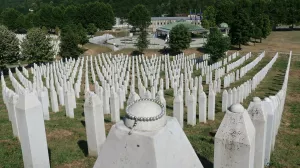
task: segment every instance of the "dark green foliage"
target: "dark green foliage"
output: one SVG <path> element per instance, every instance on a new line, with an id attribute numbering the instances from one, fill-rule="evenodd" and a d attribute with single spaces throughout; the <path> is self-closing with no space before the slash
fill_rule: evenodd
<path id="1" fill-rule="evenodd" d="M 143 32 L 142 30 L 137 40 L 137 43 L 135 44 L 138 49 L 138 51 L 142 53 L 144 50 L 145 49 L 148 47 L 149 41 L 148 39 L 147 41 L 147 33 L 144 29 Z"/>
<path id="2" fill-rule="evenodd" d="M 282 0 L 273 0 L 270 2 L 269 9 L 270 15 L 273 21 L 274 25 L 280 24 L 281 23 L 285 23 L 286 21 L 286 17 L 287 9 L 286 2 Z"/>
<path id="3" fill-rule="evenodd" d="M 230 49 L 230 41 L 229 37 L 227 37 L 223 36 L 223 35 L 218 28 L 211 28 L 210 33 L 208 37 L 207 42 L 204 47 L 206 53 L 210 54 L 211 62 L 213 63 L 217 61 L 221 58 L 225 56 L 225 52 Z"/>
<path id="4" fill-rule="evenodd" d="M 53 7 L 52 10 L 52 19 L 53 23 L 51 24 L 53 24 L 51 28 L 60 27 L 61 27 L 65 24 L 64 21 L 64 9 L 63 9 L 60 7 Z"/>
<path id="5" fill-rule="evenodd" d="M 3 24 L 9 29 L 14 31 L 15 30 L 18 28 L 18 23 L 17 21 L 19 17 L 21 14 L 20 12 L 12 8 L 8 8 L 4 10 L 1 14 L 1 19 Z"/>
<path id="6" fill-rule="evenodd" d="M 225 23 L 229 24 L 230 25 L 233 19 L 233 17 L 232 13 L 234 9 L 234 4 L 232 0 L 221 0 L 216 3 L 216 22 L 218 25 L 224 22 Z"/>
<path id="7" fill-rule="evenodd" d="M 252 32 L 250 20 L 248 15 L 245 11 L 238 8 L 237 7 L 233 13 L 235 17 L 235 18 L 232 24 L 231 23 L 230 34 L 232 44 L 240 45 L 239 46 L 239 48 L 241 48 L 241 44 L 243 44 L 247 43 L 250 39 Z"/>
<path id="8" fill-rule="evenodd" d="M 72 29 L 77 33 L 78 37 L 78 44 L 81 44 L 82 45 L 88 42 L 87 32 L 82 25 L 82 24 L 77 25 L 79 26 L 73 26 Z"/>
<path id="9" fill-rule="evenodd" d="M 24 28 L 26 29 L 30 29 L 30 28 L 34 27 L 35 19 L 35 14 L 34 13 L 30 13 L 26 15 L 25 14 L 24 23 Z"/>
<path id="10" fill-rule="evenodd" d="M 91 23 L 89 25 L 88 23 L 87 30 L 88 35 L 94 35 L 97 31 L 97 26 L 96 28 L 95 24 Z"/>
<path id="11" fill-rule="evenodd" d="M 82 25 L 87 25 L 90 23 L 94 23 L 96 27 L 97 27 L 102 30 L 104 30 L 111 29 L 115 22 L 114 14 L 112 9 L 110 5 L 100 2 L 93 2 L 95 3 L 90 3 L 86 5 L 81 6 L 81 7 L 79 10 L 79 17 L 83 19 L 80 20 L 80 23 L 82 23 Z"/>
<path id="12" fill-rule="evenodd" d="M 26 28 L 25 27 L 25 16 L 22 14 L 20 14 L 16 20 L 16 24 L 15 22 L 16 27 L 18 30 Z"/>
<path id="13" fill-rule="evenodd" d="M 263 15 L 262 18 L 262 24 L 261 28 L 262 32 L 262 36 L 263 38 L 267 38 L 268 35 L 270 35 L 272 28 L 271 30 L 271 25 L 269 17 L 267 15 Z"/>
<path id="14" fill-rule="evenodd" d="M 172 30 L 170 32 L 170 36 L 169 45 L 172 50 L 172 51 L 176 52 L 180 52 L 182 50 L 189 48 L 191 41 L 191 35 L 187 28 L 182 24 L 179 24 L 172 28 Z"/>
<path id="15" fill-rule="evenodd" d="M 146 29 L 148 28 L 151 23 L 151 17 L 149 12 L 145 6 L 143 5 L 136 5 L 129 13 L 128 19 L 128 23 L 129 23 L 136 28 L 139 28 L 140 32 L 139 36 L 137 40 L 137 43 L 135 44 L 138 49 L 139 52 L 143 52 L 148 46 L 149 42 L 147 39 L 147 33 Z"/>
<path id="16" fill-rule="evenodd" d="M 80 39 L 78 35 L 73 28 L 73 26 L 68 25 L 62 29 L 61 37 L 60 50 L 60 56 L 63 58 L 70 58 L 68 57 L 78 58 L 81 53 L 83 53 L 83 51 L 82 49 L 78 47 L 79 42 L 80 44 Z"/>
<path id="17" fill-rule="evenodd" d="M 34 8 L 29 8 L 34 10 L 33 12 L 25 13 L 24 16 L 18 17 L 22 14 L 20 12 L 12 8 L 7 8 L 2 12 L 0 21 L 10 29 L 15 31 L 17 29 L 24 28 L 28 29 L 34 26 L 39 27 L 45 27 L 53 33 L 56 27 L 61 28 L 69 24 L 76 24 L 80 23 L 86 28 L 89 23 L 93 23 L 98 28 L 102 30 L 111 29 L 115 22 L 115 18 L 113 10 L 110 4 L 105 3 L 96 1 L 97 2 L 91 2 L 80 4 L 75 4 L 64 6 L 56 6 L 55 3 L 44 3 L 41 5 L 34 4 Z"/>
<path id="18" fill-rule="evenodd" d="M 7 64 L 17 62 L 20 57 L 19 52 L 20 51 L 19 46 L 19 40 L 17 39 L 15 34 L 7 29 L 5 26 L 1 25 L 0 26 L 0 65 L 0 69 L 4 67 L 6 63 Z"/>
<path id="19" fill-rule="evenodd" d="M 66 22 L 66 24 L 76 23 L 80 22 L 78 20 L 79 16 L 78 7 L 74 5 L 70 5 L 65 8 L 65 13 L 64 17 Z"/>
<path id="20" fill-rule="evenodd" d="M 149 12 L 145 6 L 143 5 L 136 5 L 130 12 L 128 18 L 128 23 L 135 27 L 140 29 L 143 30 L 147 28 L 151 23 L 151 17 Z"/>
<path id="21" fill-rule="evenodd" d="M 48 62 L 52 61 L 54 57 L 54 53 L 52 49 L 51 40 L 43 30 L 39 28 L 33 28 L 28 31 L 28 32 L 25 39 L 23 41 L 21 45 L 22 47 L 22 54 L 27 61 L 33 63 L 41 63 Z"/>
<path id="22" fill-rule="evenodd" d="M 263 35 L 262 31 L 259 27 L 255 26 L 253 30 L 252 38 L 254 38 L 256 43 L 256 39 L 258 39 L 262 40 L 261 39 Z"/>
<path id="23" fill-rule="evenodd" d="M 106 0 L 104 1 L 100 1 L 100 3 L 104 2 L 110 5 L 117 17 L 126 18 L 133 6 L 140 4 L 146 6 L 151 16 L 160 16 L 163 14 L 170 16 L 184 15 L 189 14 L 190 10 L 194 14 L 196 9 L 197 14 L 202 8 L 202 11 L 209 6 L 214 6 L 216 10 L 216 23 L 219 24 L 223 22 L 227 23 L 230 25 L 233 19 L 233 15 L 232 12 L 235 6 L 239 6 L 239 8 L 244 10 L 251 17 L 262 13 L 267 14 L 274 25 L 279 24 L 295 24 L 300 22 L 300 0 L 203 0 L 199 1 L 195 0 L 145 0 L 141 1 L 135 0 L 116 0 L 110 1 Z M 70 20 L 66 19 L 65 22 L 79 23 L 73 20 L 81 20 L 82 25 L 86 26 L 89 22 L 84 22 L 89 19 L 84 17 L 86 14 L 89 15 L 89 10 L 86 10 L 90 3 L 97 7 L 98 0 L 51 0 L 53 1 L 45 0 L 2 0 L 0 3 L 0 11 L 9 7 L 14 8 L 23 14 L 27 14 L 30 8 L 36 12 L 37 12 L 46 5 L 50 5 L 56 7 L 64 6 L 67 10 L 69 6 L 77 7 L 74 19 Z M 103 17 L 107 17 L 106 12 L 100 7 L 96 14 L 93 6 L 91 9 L 91 13 L 98 15 L 99 13 L 103 13 Z M 94 22 L 98 28 L 103 29 L 99 26 Z M 50 14 L 48 19 L 52 19 Z M 111 20 L 109 21 L 113 22 L 115 21 Z"/>
<path id="24" fill-rule="evenodd" d="M 202 23 L 205 22 L 203 25 L 204 28 L 209 29 L 211 27 L 216 27 L 216 11 L 214 7 L 213 6 L 209 6 L 204 10 L 203 14 L 203 18 Z"/>
<path id="25" fill-rule="evenodd" d="M 39 16 L 39 24 L 41 27 L 44 26 L 47 28 L 55 28 L 55 24 L 53 22 L 52 8 L 54 8 L 50 5 L 45 5 L 38 11 L 37 15 Z"/>
<path id="26" fill-rule="evenodd" d="M 300 1 L 298 0 L 287 0 L 285 1 L 287 8 L 286 19 L 286 23 L 292 26 L 292 27 L 296 24 L 300 22 Z"/>

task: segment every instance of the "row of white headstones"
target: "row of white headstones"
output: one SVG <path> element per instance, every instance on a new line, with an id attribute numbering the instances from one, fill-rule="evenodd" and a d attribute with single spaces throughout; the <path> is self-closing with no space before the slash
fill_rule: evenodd
<path id="1" fill-rule="evenodd" d="M 214 159 L 214 167 L 220 168 L 221 167 L 242 167 L 251 168 L 255 167 L 262 168 L 269 165 L 271 153 L 274 149 L 276 137 L 279 128 L 284 107 L 288 82 L 290 65 L 292 56 L 292 52 L 290 52 L 287 68 L 285 74 L 284 81 L 281 90 L 276 93 L 276 95 L 271 95 L 263 99 L 263 102 L 259 97 L 254 97 L 252 102 L 251 102 L 246 110 L 239 104 L 235 104 L 229 107 L 215 136 Z M 254 76 L 256 81 L 253 86 L 256 87 L 261 80 L 257 78 L 264 78 L 268 65 Z"/>
<path id="2" fill-rule="evenodd" d="M 61 61 L 50 65 L 37 66 L 31 71 L 34 75 L 32 84 L 26 77 L 28 77 L 28 71 L 23 71 L 25 77 L 17 70 L 16 74 L 23 85 L 19 84 L 10 72 L 10 78 L 15 89 L 16 93 L 6 87 L 4 79 L 2 77 L 2 90 L 5 96 L 4 100 L 8 108 L 10 119 L 12 123 L 14 131 L 14 135 L 20 137 L 20 132 L 16 112 L 17 102 L 26 101 L 26 96 L 31 97 L 37 95 L 41 103 L 44 119 L 49 119 L 49 115 L 48 106 L 50 106 L 48 95 L 47 87 L 50 88 L 50 97 L 53 112 L 58 111 L 58 106 L 57 97 L 54 93 L 63 89 L 62 96 L 58 96 L 60 99 L 60 104 L 66 106 L 66 115 L 72 118 L 74 114 L 73 110 L 76 106 L 75 95 L 79 95 L 81 82 L 82 70 L 84 59 L 78 59 L 77 61 L 70 59 L 64 65 Z M 189 93 L 189 80 L 191 85 L 192 94 L 186 94 L 186 104 L 188 108 L 188 124 L 194 125 L 196 120 L 196 101 L 195 90 L 193 86 L 193 78 L 188 79 L 193 70 L 192 66 L 196 62 L 190 61 L 186 58 L 193 58 L 194 56 L 185 57 L 179 54 L 171 64 L 168 56 L 164 57 L 165 64 L 161 63 L 162 57 L 152 57 L 152 59 L 145 59 L 145 57 L 139 57 L 134 65 L 134 59 L 132 59 L 131 90 L 129 96 L 128 103 L 136 100 L 141 97 L 135 92 L 134 86 L 135 80 L 135 64 L 140 93 L 142 98 L 155 98 L 156 89 L 158 82 L 160 71 L 159 69 L 165 65 L 165 70 L 166 80 L 170 75 L 171 81 L 171 87 L 173 85 L 175 98 L 174 101 L 174 110 L 173 114 L 178 120 L 183 127 L 183 105 L 183 74 L 180 74 L 181 67 L 184 68 L 186 92 Z M 98 86 L 94 73 L 92 57 L 90 59 L 92 79 L 95 81 L 95 91 L 98 96 L 102 106 L 104 114 L 111 113 L 112 121 L 116 122 L 120 120 L 120 108 L 124 105 L 125 97 L 129 80 L 129 71 L 126 71 L 126 68 L 130 69 L 131 60 L 121 55 L 116 57 L 110 57 L 102 55 L 103 62 L 95 57 L 96 70 L 102 86 Z M 94 123 L 94 126 L 86 124 L 89 148 L 93 144 L 97 144 L 98 148 L 91 147 L 91 154 L 99 148 L 99 144 L 105 140 L 104 120 L 86 115 L 87 123 Z M 215 101 L 214 88 L 212 83 L 210 83 L 210 91 L 208 103 L 208 118 L 214 120 L 214 113 Z M 267 71 L 276 60 L 277 54 L 268 65 L 258 73 L 253 86 L 256 86 L 263 78 Z M 206 109 L 206 95 L 203 95 L 202 81 L 199 85 L 199 109 Z M 140 78 L 139 64 L 142 60 L 145 68 L 141 67 L 141 71 L 143 79 L 150 79 L 151 92 L 145 90 Z M 88 70 L 88 59 L 86 59 L 86 75 L 85 73 L 86 84 L 85 91 L 87 100 L 93 93 L 89 91 Z M 100 124 L 102 129 L 101 133 L 102 141 L 96 138 L 88 138 L 91 137 L 100 137 L 94 132 L 89 134 L 90 130 L 96 129 L 95 126 Z M 165 104 L 163 89 L 163 80 L 160 80 L 160 89 L 157 94 L 157 98 Z M 200 118 L 200 122 L 205 122 L 206 118 L 201 116 L 206 116 L 206 112 L 202 112 Z M 72 88 L 74 80 L 80 63 L 77 81 Z M 209 74 L 211 69 L 215 68 L 218 64 L 214 64 L 208 70 L 206 74 Z M 46 87 L 43 86 L 42 76 L 45 76 Z M 202 71 L 206 68 L 205 63 L 202 63 Z M 98 60 L 103 73 L 99 71 Z M 153 82 L 153 76 L 157 77 Z M 179 90 L 177 86 L 177 80 L 179 84 Z M 114 76 L 115 73 L 121 77 Z M 77 83 L 80 87 L 75 87 Z M 118 89 L 118 94 L 114 91 Z M 106 91 L 111 91 L 111 93 L 106 93 Z M 88 103 L 85 107 L 89 108 Z M 194 83 L 196 87 L 198 82 Z M 57 89 L 54 88 L 54 82 Z M 10 98 L 15 101 L 9 101 Z M 94 122 L 90 121 L 97 120 Z M 22 97 L 25 99 L 20 99 Z"/>
<path id="3" fill-rule="evenodd" d="M 43 105 L 44 119 L 49 120 L 49 113 L 48 106 L 50 106 L 47 89 L 43 86 L 42 75 L 45 77 L 46 87 L 50 89 L 50 96 L 52 111 L 57 112 L 59 111 L 58 107 L 57 94 L 58 92 L 59 101 L 60 105 L 65 105 L 66 111 L 66 116 L 73 118 L 74 114 L 73 109 L 76 108 L 75 94 L 78 99 L 79 96 L 82 72 L 83 62 L 82 58 L 80 68 L 78 75 L 77 81 L 74 85 L 74 90 L 72 86 L 80 60 L 75 61 L 71 60 L 67 61 L 66 66 L 62 65 L 62 62 L 55 63 L 51 65 L 43 66 L 39 67 L 35 65 L 35 68 L 30 70 L 34 75 L 32 84 L 27 78 L 29 75 L 27 70 L 23 68 L 24 73 L 25 77 L 16 68 L 16 73 L 19 79 L 23 85 L 31 91 L 35 92 L 38 96 Z M 117 113 L 112 116 L 112 121 L 117 122 L 119 119 L 119 108 L 109 108 L 109 98 L 112 106 L 114 101 L 113 97 L 118 97 L 113 93 L 111 94 L 109 93 L 111 84 L 111 76 L 108 76 L 106 69 L 102 69 L 104 73 L 110 84 L 108 86 L 107 84 L 102 75 L 97 65 L 97 61 L 95 58 L 96 67 L 98 75 L 103 86 L 107 86 L 108 94 L 101 94 L 101 87 L 97 87 L 97 81 L 95 81 L 94 72 L 92 64 L 92 56 L 90 60 L 92 76 L 95 82 L 96 93 L 98 93 L 99 97 L 107 97 L 103 99 L 104 103 L 104 111 L 110 114 L 110 109 L 118 109 L 116 110 L 111 110 Z M 15 89 L 17 93 L 22 94 L 25 90 L 23 86 L 17 82 L 10 71 L 10 78 Z M 210 72 L 211 70 L 216 68 L 216 65 L 220 65 L 220 62 L 207 67 L 207 62 L 205 62 L 200 65 L 203 69 L 208 69 L 207 72 Z M 180 61 L 185 56 L 180 55 L 175 57 L 175 62 Z M 106 62 L 107 59 L 110 63 L 110 59 L 106 58 L 102 55 L 105 67 L 109 68 Z M 129 97 L 129 102 L 139 98 L 139 96 L 133 96 L 132 100 L 132 94 Z M 146 68 L 149 77 L 149 71 L 144 58 L 142 59 Z M 126 85 L 128 85 L 129 77 L 129 72 L 127 71 L 126 81 Z M 165 102 L 162 94 L 158 97 Z M 86 69 L 88 69 L 88 58 L 86 61 Z M 169 71 L 172 80 L 173 78 L 172 71 Z M 144 74 L 143 73 L 144 81 L 148 81 Z M 120 107 L 123 108 L 123 103 L 120 101 Z M 232 57 L 234 60 L 237 54 L 235 53 Z M 74 66 L 74 70 L 70 77 L 70 73 Z M 101 59 L 98 57 L 99 61 L 101 66 L 102 64 Z M 89 90 L 87 86 L 90 86 L 86 83 L 86 90 Z M 123 92 L 123 102 L 125 99 L 125 95 Z M 166 65 L 165 70 L 168 64 L 170 68 L 170 61 Z M 87 71 L 86 72 L 86 80 L 88 78 Z M 134 80 L 132 80 L 132 86 L 134 86 Z M 151 79 L 150 82 L 153 87 L 153 82 Z M 155 98 L 155 90 L 152 98 Z M 148 94 L 148 98 L 151 98 L 151 94 Z M 14 131 L 16 137 L 17 135 L 17 131 Z M 168 78 L 168 73 L 166 73 L 166 78 Z M 173 79 L 170 83 L 174 84 Z M 146 93 L 143 97 L 147 98 Z M 229 56 L 228 59 L 231 60 L 231 56 Z M 118 93 L 122 93 L 122 86 L 120 92 Z M 112 99 L 110 99 L 110 95 L 112 95 Z M 56 89 L 55 88 L 53 83 L 55 83 Z M 125 93 L 128 90 L 124 89 Z M 138 70 L 138 64 L 136 64 L 137 68 Z M 125 73 L 125 66 L 123 70 Z M 133 70 L 133 77 L 134 75 L 134 68 Z M 69 81 L 65 82 L 67 78 Z M 158 69 L 157 74 L 160 72 Z M 223 62 L 227 61 L 227 58 Z M 142 72 L 144 71 L 142 66 Z M 160 77 L 158 75 L 157 80 Z M 7 95 L 13 95 L 12 93 Z M 18 128 L 15 125 L 14 128 Z M 130 62 L 128 65 L 131 66 Z M 120 95 L 120 99 L 119 100 L 122 100 Z M 141 59 L 138 60 L 141 62 Z M 174 67 L 174 64 L 171 65 Z M 124 76 L 124 73 L 121 74 Z M 85 81 L 88 83 L 88 80 Z M 166 87 L 168 88 L 168 84 Z M 154 90 L 152 87 L 152 91 Z"/>

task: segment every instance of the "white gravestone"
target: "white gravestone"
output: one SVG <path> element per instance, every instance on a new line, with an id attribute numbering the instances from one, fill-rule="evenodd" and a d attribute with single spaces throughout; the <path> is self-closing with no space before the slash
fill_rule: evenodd
<path id="1" fill-rule="evenodd" d="M 65 102 L 65 106 L 66 116 L 72 118 L 74 118 L 74 109 L 73 105 L 74 106 L 73 104 L 72 95 L 70 91 L 71 90 L 67 90 L 64 95 L 65 96 L 65 100 L 64 100 Z"/>
<path id="2" fill-rule="evenodd" d="M 221 123 L 215 136 L 214 155 L 214 168 L 253 168 L 254 166 L 255 139 L 255 129 L 250 118 L 248 113 L 241 104 L 234 104 L 229 107 Z"/>
<path id="3" fill-rule="evenodd" d="M 267 122 L 266 119 L 266 115 L 264 111 L 263 110 L 262 103 L 259 97 L 254 97 L 247 110 L 252 121 L 256 131 L 255 140 L 255 150 L 254 167 L 257 168 L 263 168 L 264 166 L 265 153 L 266 133 L 266 126 Z"/>
<path id="4" fill-rule="evenodd" d="M 175 117 L 178 121 L 181 127 L 183 128 L 184 124 L 183 122 L 184 120 L 184 105 L 183 101 L 182 96 L 181 94 L 177 94 L 174 100 L 173 105 L 173 117 Z"/>
<path id="5" fill-rule="evenodd" d="M 222 96 L 222 112 L 226 112 L 228 105 L 228 94 L 227 90 L 224 90 Z"/>
<path id="6" fill-rule="evenodd" d="M 105 127 L 103 109 L 103 104 L 98 96 L 92 92 L 90 92 L 88 97 L 89 98 L 85 100 L 84 109 L 85 118 L 86 130 L 88 147 L 88 151 L 90 156 L 97 156 L 100 151 L 102 145 L 105 141 L 106 137 L 105 131 Z"/>
<path id="7" fill-rule="evenodd" d="M 121 121 L 112 126 L 108 136 L 100 152 L 97 160 L 93 168 L 158 168 L 201 168 L 203 167 L 195 152 L 179 124 L 178 123 L 175 118 L 165 116 L 163 109 L 163 105 L 157 101 L 145 99 L 142 99 L 135 102 L 127 107 L 127 116 L 124 121 Z"/>
<path id="8" fill-rule="evenodd" d="M 264 111 L 266 112 L 267 120 L 266 136 L 265 153 L 265 157 L 264 161 L 265 165 L 269 165 L 271 155 L 272 147 L 272 137 L 274 130 L 274 114 L 271 100 L 269 98 L 265 98 L 263 102 L 262 101 Z"/>
<path id="9" fill-rule="evenodd" d="M 199 101 L 198 99 L 199 107 L 199 122 L 201 122 L 206 123 L 207 113 L 207 97 L 204 91 L 202 89 L 199 93 Z"/>
<path id="10" fill-rule="evenodd" d="M 24 95 L 20 95 L 16 107 L 17 116 L 19 132 L 20 139 L 23 158 L 24 166 L 26 168 L 50 168 L 47 142 L 45 128 L 43 115 L 42 108 L 41 104 L 38 99 L 34 93 L 28 93 L 25 91 Z"/>
<path id="11" fill-rule="evenodd" d="M 11 120 L 13 132 L 13 134 L 15 137 L 19 137 L 19 131 L 17 117 L 16 106 L 18 101 L 18 97 L 20 97 L 16 94 L 12 94 L 9 98 L 7 103 L 8 105 L 8 110 L 11 116 Z"/>
<path id="12" fill-rule="evenodd" d="M 208 99 L 208 120 L 210 120 L 214 121 L 215 119 L 215 93 L 212 88 L 209 92 Z"/>
<path id="13" fill-rule="evenodd" d="M 119 98 L 117 94 L 115 92 L 113 88 L 111 90 L 110 104 L 111 116 L 111 121 L 114 122 L 118 122 L 120 119 L 120 113 L 119 102 Z"/>
<path id="14" fill-rule="evenodd" d="M 187 111 L 188 109 L 187 123 L 188 125 L 192 125 L 192 126 L 196 125 L 196 99 L 194 95 L 192 94 L 190 95 L 189 95 L 187 99 L 188 99 L 188 102 L 187 109 L 188 107 Z"/>
<path id="15" fill-rule="evenodd" d="M 52 111 L 56 113 L 57 112 L 59 111 L 58 103 L 57 99 L 57 95 L 53 85 L 50 87 L 50 93 L 51 105 Z"/>

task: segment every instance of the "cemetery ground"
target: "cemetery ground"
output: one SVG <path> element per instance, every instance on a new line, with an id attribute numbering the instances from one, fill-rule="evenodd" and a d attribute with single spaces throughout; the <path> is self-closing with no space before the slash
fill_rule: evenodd
<path id="1" fill-rule="evenodd" d="M 250 45 L 246 45 L 242 46 L 242 51 L 248 52 L 252 51 L 253 52 L 265 51 L 270 52 L 283 52 L 287 53 L 292 50 L 294 54 L 295 53 L 300 53 L 300 32 L 298 31 L 275 31 L 270 34 L 267 39 L 262 39 L 262 43 L 258 43 L 259 41 L 258 39 L 257 42 L 254 47 L 253 43 Z M 84 55 L 90 55 L 90 53 L 94 53 L 96 54 L 106 52 L 114 54 L 122 53 L 125 54 L 129 54 L 133 53 L 134 49 L 124 49 L 117 51 L 114 52 L 110 49 L 109 48 L 93 44 L 86 44 L 84 48 L 88 49 Z M 184 51 L 187 55 L 195 53 L 196 55 L 203 54 L 203 53 L 201 49 L 193 48 L 189 48 Z M 151 54 L 161 55 L 161 51 L 153 49 L 147 49 L 144 51 L 145 55 L 153 55 Z M 103 31 L 102 34 L 104 33 Z"/>
<path id="2" fill-rule="evenodd" d="M 287 167 L 291 168 L 300 166 L 300 112 L 300 86 L 300 32 L 274 32 L 262 43 L 255 46 L 245 46 L 241 54 L 246 54 L 246 52 L 252 51 L 256 57 L 259 51 L 266 49 L 267 54 L 256 66 L 237 82 L 231 84 L 231 88 L 240 84 L 249 79 L 267 64 L 275 54 L 275 50 L 283 52 L 255 91 L 244 101 L 243 105 L 246 108 L 254 95 L 262 98 L 274 94 L 279 91 L 282 85 L 288 60 L 288 54 L 284 54 L 291 50 L 293 50 L 286 102 L 282 120 L 276 140 L 275 149 L 272 154 L 270 167 L 278 168 Z M 60 112 L 56 113 L 50 112 L 50 120 L 45 122 L 45 124 L 51 167 L 65 168 L 70 167 L 92 167 L 97 158 L 88 156 L 85 126 L 83 112 L 84 96 L 81 92 L 81 98 L 76 100 L 78 108 L 74 109 L 75 119 L 66 118 L 64 108 L 60 106 Z M 193 126 L 184 125 L 184 130 L 194 149 L 198 155 L 204 167 L 213 168 L 214 140 L 214 135 L 223 118 L 224 114 L 221 110 L 221 94 L 217 94 L 216 99 L 216 117 L 215 121 L 209 121 L 205 124 L 197 122 L 197 126 Z M 14 138 L 12 131 L 11 124 L 8 119 L 8 114 L 2 99 L 0 99 L 0 168 L 14 168 L 23 167 L 21 148 L 18 139 Z M 172 116 L 173 100 L 173 90 L 165 90 L 165 97 L 167 104 L 167 114 Z M 110 116 L 105 114 L 105 121 L 106 133 L 108 133 L 110 128 L 113 124 L 110 120 Z M 8 87 L 12 87 L 9 78 L 5 78 Z M 252 61 L 255 57 L 252 57 L 238 68 Z M 208 90 L 206 85 L 204 89 L 207 94 Z M 126 115 L 123 109 L 121 116 Z M 160 54 L 156 51 L 150 51 L 154 53 Z M 198 75 L 195 71 L 193 75 Z"/>

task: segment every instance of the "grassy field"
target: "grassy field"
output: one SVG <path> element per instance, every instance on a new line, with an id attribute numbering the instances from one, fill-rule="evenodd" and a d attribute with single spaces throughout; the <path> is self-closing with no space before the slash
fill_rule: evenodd
<path id="1" fill-rule="evenodd" d="M 284 52 L 288 52 L 290 48 L 281 48 L 280 45 L 289 46 L 295 50 L 294 53 L 299 55 L 294 55 L 292 60 L 286 102 L 285 107 L 278 135 L 276 141 L 275 150 L 272 154 L 270 167 L 275 168 L 281 168 L 286 167 L 291 168 L 300 166 L 300 103 L 300 89 L 299 85 L 300 81 L 300 47 L 293 48 L 293 45 L 299 43 L 294 36 L 294 32 L 274 32 L 269 38 L 265 40 L 260 44 L 256 44 L 256 47 L 252 46 L 245 46 L 242 52 L 245 53 L 249 51 L 260 52 L 264 46 L 268 50 L 267 56 L 260 61 L 260 63 L 237 82 L 231 84 L 231 88 L 239 85 L 249 79 L 267 64 L 275 54 L 276 48 L 280 51 Z M 78 167 L 83 168 L 91 168 L 97 158 L 88 156 L 84 117 L 83 110 L 84 99 L 82 94 L 81 98 L 77 100 L 77 109 L 75 109 L 75 119 L 66 118 L 64 107 L 60 107 L 60 112 L 56 113 L 50 112 L 50 121 L 45 122 L 51 167 L 60 168 Z M 184 130 L 205 168 L 213 168 L 213 157 L 214 135 L 224 115 L 221 111 L 221 93 L 216 96 L 216 121 L 209 121 L 205 124 L 201 123 L 193 127 L 185 125 Z M 0 168 L 23 168 L 22 155 L 19 140 L 13 137 L 11 125 L 8 119 L 7 111 L 2 99 L 2 91 L 0 94 Z M 247 99 L 243 104 L 246 109 L 250 101 L 252 100 L 253 96 L 257 96 L 261 98 L 276 94 L 281 88 L 287 64 L 288 58 L 287 54 L 280 54 L 280 56 L 259 86 Z M 172 116 L 173 106 L 173 90 L 165 90 L 165 98 L 167 102 L 167 114 Z M 107 134 L 112 124 L 109 115 L 105 115 L 105 121 Z M 11 84 L 7 76 L 6 79 L 8 87 L 12 88 Z M 272 43 L 281 38 L 283 39 L 276 45 Z M 255 58 L 250 58 L 250 59 L 243 64 L 245 65 Z M 97 50 L 101 51 L 103 50 L 93 46 Z M 121 111 L 121 116 L 124 116 L 124 111 Z M 272 48 L 267 47 L 272 44 Z M 194 51 L 191 48 L 189 52 Z M 102 51 L 106 53 L 111 51 Z M 207 93 L 207 87 L 204 88 Z"/>

